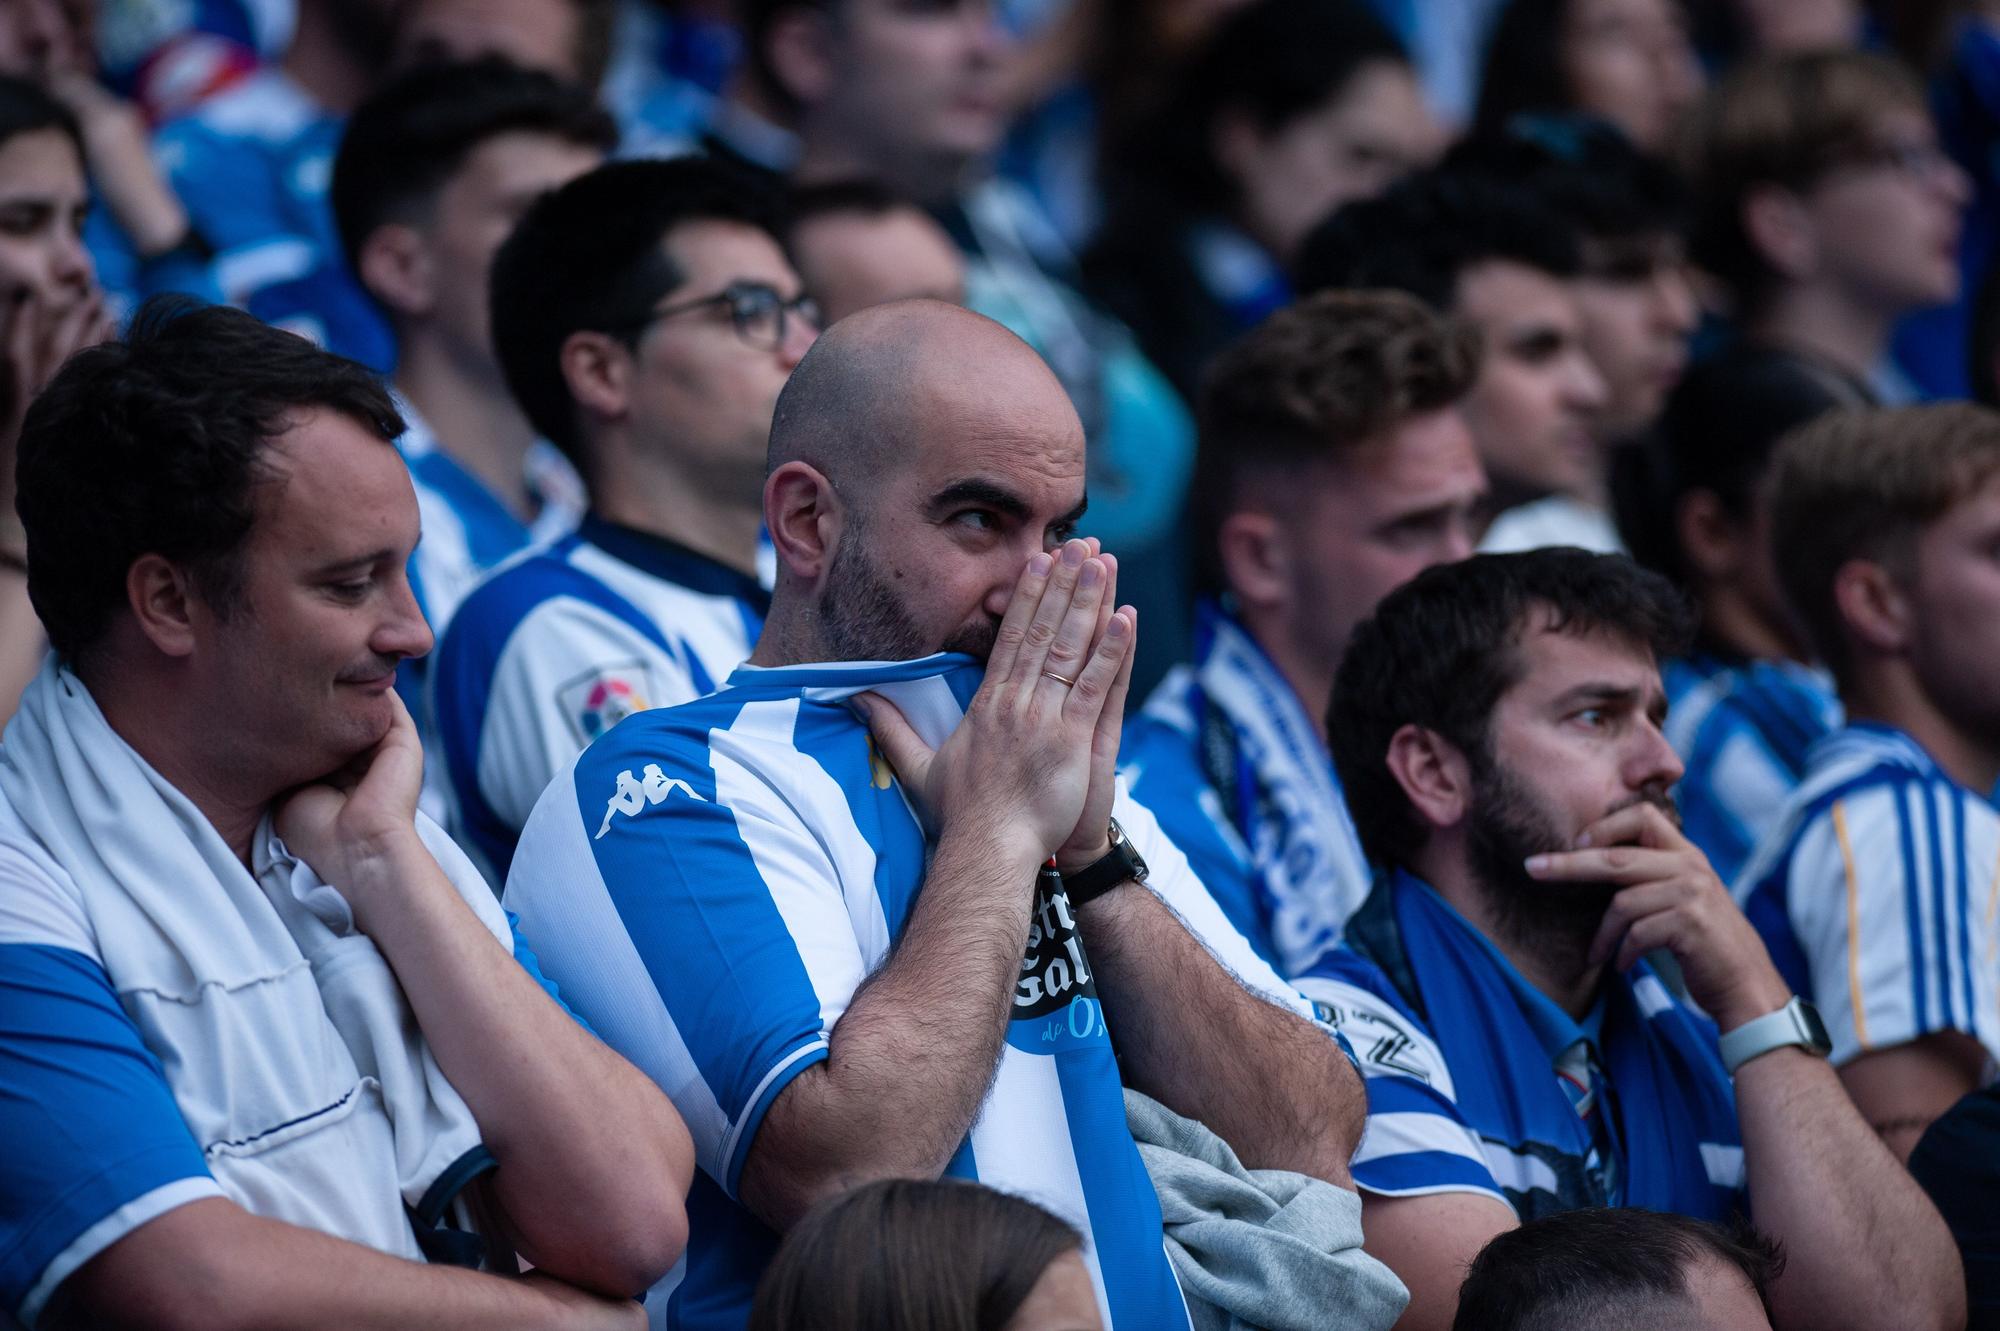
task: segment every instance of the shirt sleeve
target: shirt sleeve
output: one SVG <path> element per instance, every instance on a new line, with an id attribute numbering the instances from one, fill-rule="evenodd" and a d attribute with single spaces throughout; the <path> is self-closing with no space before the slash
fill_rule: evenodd
<path id="1" fill-rule="evenodd" d="M 1419 1023 L 1386 995 L 1387 986 L 1372 966 L 1338 950 L 1296 981 L 1346 1039 L 1362 1072 L 1368 1100 L 1368 1116 L 1362 1140 L 1350 1165 L 1357 1188 L 1390 1198 L 1461 1192 L 1489 1196 L 1511 1207 L 1492 1173 L 1479 1138 L 1457 1110 L 1450 1074 L 1440 1050 Z"/>
<path id="2" fill-rule="evenodd" d="M 0 1154 L 0 1305 L 30 1326 L 61 1282 L 91 1258 L 151 1219 L 192 1200 L 221 1195 L 172 1098 L 159 1065 L 122 1009 L 100 964 L 91 955 L 46 943 L 0 942 L 0 1139 L 8 1144 Z M 15 886 L 0 873 L 0 892 Z"/>
<path id="3" fill-rule="evenodd" d="M 1996 933 L 1996 857 L 2000 857 L 2000 823 L 1991 809 L 1947 783 L 1907 780 L 1864 785 L 1833 800 L 1802 825 L 1786 867 L 1783 898 L 1793 940 L 1805 961 L 1811 996 L 1828 1029 L 1835 1064 L 1940 1031 L 1957 1030 L 1978 1038 L 1993 1056 L 2000 1057 L 2000 1034 L 1993 1011 L 2000 980 L 1991 961 L 2000 940 Z"/>
<path id="4" fill-rule="evenodd" d="M 466 603 L 441 649 L 435 669 L 438 725 L 454 787 L 461 801 L 472 795 L 503 826 L 518 831 L 550 782 L 567 770 L 585 746 L 627 714 L 689 701 L 696 693 L 684 662 L 652 636 L 617 614 L 567 595 L 540 602 L 500 637 L 488 622 L 496 608 L 481 599 Z"/>
<path id="5" fill-rule="evenodd" d="M 579 1016 L 665 1090 L 687 1122 L 704 1172 L 734 1196 L 744 1159 L 768 1106 L 794 1077 L 828 1056 L 828 1036 L 868 971 L 848 910 L 841 873 L 794 805 L 760 779 L 722 743 L 655 743 L 660 726 L 592 748 L 568 780 L 550 786 L 528 821 L 505 897 L 537 944 L 542 965 Z"/>

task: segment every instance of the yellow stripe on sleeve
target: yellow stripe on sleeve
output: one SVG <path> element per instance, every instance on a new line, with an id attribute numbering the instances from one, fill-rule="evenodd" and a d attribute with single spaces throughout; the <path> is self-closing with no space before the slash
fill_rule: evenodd
<path id="1" fill-rule="evenodd" d="M 1858 880 L 1844 812 L 1844 801 L 1835 801 L 1832 807 L 1832 820 L 1843 861 L 1846 888 L 1848 977 L 1853 1018 L 1857 1039 L 1862 1050 L 1866 1051 L 1872 1048 L 1867 1032 L 1859 970 L 1860 933 L 1859 922 Z"/>

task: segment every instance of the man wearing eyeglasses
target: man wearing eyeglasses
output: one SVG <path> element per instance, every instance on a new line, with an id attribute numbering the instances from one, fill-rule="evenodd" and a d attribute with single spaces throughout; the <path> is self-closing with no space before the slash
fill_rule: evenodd
<path id="1" fill-rule="evenodd" d="M 462 604 L 440 644 L 433 669 L 434 707 L 461 839 L 504 878 L 520 828 L 543 789 L 590 741 L 632 712 L 681 703 L 711 692 L 750 654 L 769 600 L 756 575 L 765 453 L 776 396 L 817 333 L 817 317 L 776 237 L 775 202 L 763 184 L 715 161 L 624 161 L 590 172 L 534 204 L 496 257 L 491 278 L 492 336 L 508 385 L 530 421 L 574 460 L 591 494 L 589 510 L 575 534 L 501 568 Z"/>

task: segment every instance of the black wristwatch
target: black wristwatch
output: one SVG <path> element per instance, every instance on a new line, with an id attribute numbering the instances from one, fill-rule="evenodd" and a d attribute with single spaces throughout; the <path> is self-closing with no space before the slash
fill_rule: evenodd
<path id="1" fill-rule="evenodd" d="M 1109 821 L 1108 832 L 1110 847 L 1107 853 L 1089 865 L 1073 872 L 1059 872 L 1064 889 L 1072 908 L 1080 907 L 1127 881 L 1146 882 L 1148 868 L 1144 860 L 1126 838 L 1115 818 Z"/>

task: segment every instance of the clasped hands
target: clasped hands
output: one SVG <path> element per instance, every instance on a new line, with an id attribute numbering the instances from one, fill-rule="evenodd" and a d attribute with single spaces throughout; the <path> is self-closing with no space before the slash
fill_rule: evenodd
<path id="1" fill-rule="evenodd" d="M 1117 562 L 1093 540 L 1074 539 L 1027 562 L 997 633 L 983 681 L 953 734 L 934 750 L 920 738 L 893 704 L 873 693 L 855 699 L 881 749 L 934 836 L 963 833 L 983 836 L 1035 863 L 1053 857 L 1060 869 L 1077 870 L 1107 853 L 1120 737 L 1137 633 L 1137 611 L 1115 603 Z"/>

